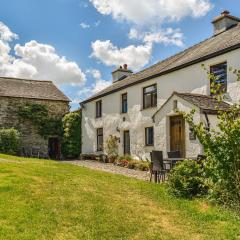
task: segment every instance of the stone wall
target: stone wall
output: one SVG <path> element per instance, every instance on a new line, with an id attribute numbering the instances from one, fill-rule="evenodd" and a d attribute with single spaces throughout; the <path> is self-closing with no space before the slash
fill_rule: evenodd
<path id="1" fill-rule="evenodd" d="M 47 154 L 48 152 L 48 139 L 44 139 L 43 137 L 39 135 L 37 130 L 30 121 L 22 120 L 24 119 L 19 118 L 19 108 L 26 105 L 28 103 L 42 104 L 47 106 L 49 111 L 50 116 L 62 117 L 69 112 L 69 103 L 60 101 L 42 100 L 28 99 L 18 98 L 4 97 L 0 97 L 0 128 L 9 128 L 13 127 L 19 130 L 21 134 L 21 148 L 40 148 L 42 153 Z"/>

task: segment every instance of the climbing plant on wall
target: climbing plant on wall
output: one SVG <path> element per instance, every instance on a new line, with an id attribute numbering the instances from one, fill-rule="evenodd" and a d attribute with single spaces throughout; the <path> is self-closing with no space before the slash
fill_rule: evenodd
<path id="1" fill-rule="evenodd" d="M 24 106 L 20 107 L 19 112 L 19 116 L 23 119 L 31 121 L 38 131 L 38 132 L 42 137 L 46 138 L 50 136 L 62 136 L 63 129 L 62 128 L 62 119 L 59 117 L 53 117 L 49 116 L 49 113 L 48 108 L 46 105 L 33 103 L 28 103 Z"/>
<path id="2" fill-rule="evenodd" d="M 63 119 L 63 133 L 62 152 L 65 158 L 78 158 L 81 152 L 81 113 L 80 111 L 78 112 L 73 112 L 65 115 Z"/>

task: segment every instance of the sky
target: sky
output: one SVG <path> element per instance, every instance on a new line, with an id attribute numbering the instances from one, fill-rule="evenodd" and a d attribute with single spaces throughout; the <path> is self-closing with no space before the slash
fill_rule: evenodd
<path id="1" fill-rule="evenodd" d="M 71 105 L 73 110 L 78 108 L 80 102 L 111 84 L 112 80 L 111 72 L 121 65 L 126 63 L 133 72 L 139 71 L 213 35 L 212 19 L 217 16 L 224 10 L 229 10 L 232 15 L 240 17 L 240 0 L 234 0 L 0 0 L 0 76 L 14 77 L 41 80 L 52 80 L 72 101 Z"/>

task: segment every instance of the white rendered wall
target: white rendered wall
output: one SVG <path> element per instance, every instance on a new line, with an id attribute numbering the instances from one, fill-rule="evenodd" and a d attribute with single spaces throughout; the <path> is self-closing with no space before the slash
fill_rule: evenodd
<path id="1" fill-rule="evenodd" d="M 206 73 L 201 66 L 202 63 L 208 68 L 212 65 L 227 61 L 228 67 L 231 67 L 240 69 L 240 50 L 236 50 L 229 53 L 211 59 L 162 76 L 127 88 L 123 90 L 119 91 L 85 104 L 82 114 L 82 132 L 83 142 L 82 149 L 83 153 L 96 152 L 96 129 L 102 127 L 105 141 L 110 134 L 119 136 L 121 140 L 119 144 L 119 152 L 123 155 L 123 130 L 130 130 L 131 144 L 131 153 L 136 156 L 144 156 L 144 153 L 152 151 L 153 147 L 145 147 L 145 127 L 153 126 L 152 116 L 171 95 L 174 91 L 188 93 L 188 92 L 204 94 L 209 94 L 209 81 Z M 158 107 L 142 110 L 142 92 L 143 88 L 157 82 L 158 100 Z M 163 118 L 160 124 L 155 130 L 155 149 L 167 151 L 168 149 L 167 129 L 168 123 L 167 118 Z M 240 99 L 240 82 L 236 82 L 236 76 L 228 71 L 228 89 L 229 101 L 235 102 Z M 187 156 L 193 156 L 201 152 L 201 147 L 198 142 L 186 143 Z M 120 114 L 121 106 L 121 94 L 128 93 L 128 114 Z M 95 101 L 102 99 L 102 118 L 98 119 L 95 118 Z M 189 136 L 187 132 L 185 137 Z M 125 121 L 122 120 L 125 116 Z M 186 131 L 188 130 L 186 125 Z"/>

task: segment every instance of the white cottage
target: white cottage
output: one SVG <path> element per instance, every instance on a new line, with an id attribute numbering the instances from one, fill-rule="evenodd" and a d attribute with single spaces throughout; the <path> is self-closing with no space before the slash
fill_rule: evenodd
<path id="1" fill-rule="evenodd" d="M 224 11 L 220 16 L 213 20 L 214 35 L 207 39 L 179 53 L 144 70 L 133 74 L 128 68 L 126 64 L 113 72 L 113 81 L 112 85 L 81 103 L 82 109 L 82 137 L 83 141 L 82 148 L 82 153 L 91 153 L 104 152 L 104 143 L 109 135 L 115 135 L 119 137 L 119 154 L 130 154 L 136 157 L 142 158 L 152 150 L 162 150 L 166 157 L 167 151 L 180 151 L 182 157 L 195 157 L 203 151 L 201 145 L 191 132 L 190 128 L 181 115 L 177 115 L 175 109 L 187 112 L 194 108 L 196 111 L 195 122 L 203 121 L 210 128 L 216 126 L 217 119 L 216 102 L 211 95 L 211 85 L 207 77 L 206 71 L 201 67 L 202 63 L 213 73 L 218 76 L 229 102 L 237 102 L 240 98 L 240 83 L 236 81 L 236 76 L 229 71 L 229 67 L 240 69 L 240 19 L 230 15 L 228 11 Z M 220 107 L 224 109 L 228 107 L 228 103 L 223 103 Z"/>

